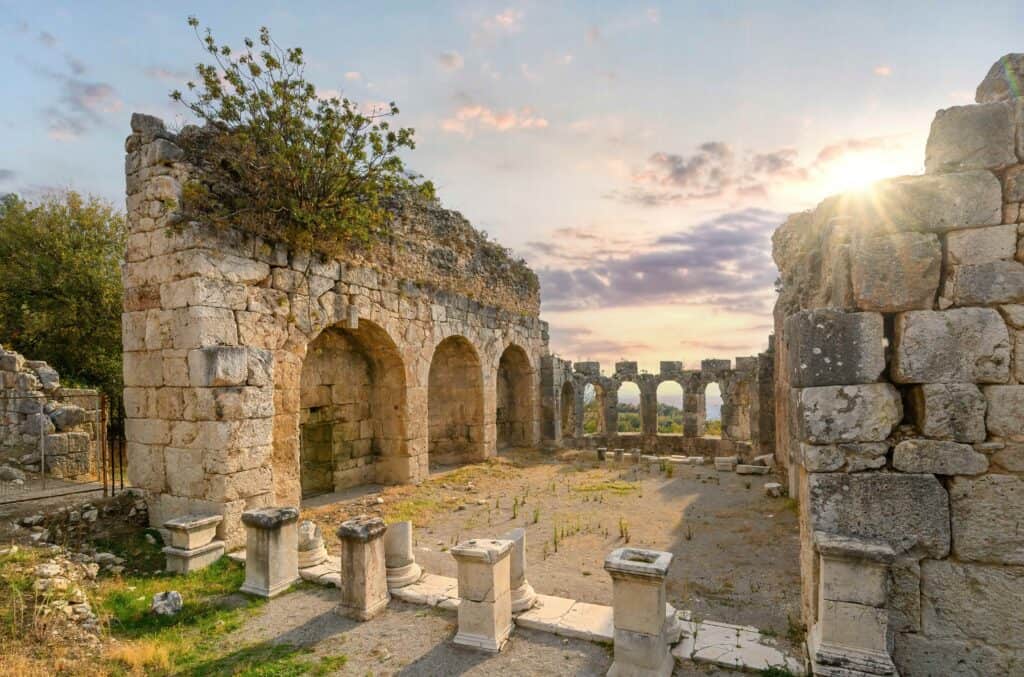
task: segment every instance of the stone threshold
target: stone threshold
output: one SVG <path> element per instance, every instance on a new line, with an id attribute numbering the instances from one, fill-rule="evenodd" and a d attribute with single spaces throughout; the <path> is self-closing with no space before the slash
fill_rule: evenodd
<path id="1" fill-rule="evenodd" d="M 666 604 L 666 615 L 674 615 L 682 636 L 671 652 L 677 663 L 694 662 L 741 670 L 759 671 L 774 667 L 785 668 L 795 675 L 805 675 L 803 661 L 785 654 L 776 647 L 773 639 L 762 634 L 757 628 L 710 621 L 696 622 L 691 620 L 689 611 L 678 611 Z M 573 639 L 612 644 L 614 638 L 613 609 L 609 606 L 588 603 L 566 598 L 539 594 L 534 608 L 513 616 L 515 625 Z M 457 610 L 459 603 L 457 579 L 424 572 L 419 581 L 389 592 L 393 598 L 412 604 L 429 606 L 447 610 Z M 330 556 L 323 564 L 298 570 L 302 579 L 319 585 L 340 587 L 340 557 Z M 245 564 L 245 550 L 239 550 L 227 555 L 234 561 Z"/>

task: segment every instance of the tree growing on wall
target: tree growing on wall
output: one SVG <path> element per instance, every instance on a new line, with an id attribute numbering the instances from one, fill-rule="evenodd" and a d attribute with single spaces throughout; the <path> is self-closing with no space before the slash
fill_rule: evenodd
<path id="1" fill-rule="evenodd" d="M 184 104 L 205 126 L 181 134 L 181 143 L 199 175 L 183 189 L 183 216 L 216 224 L 241 227 L 298 246 L 331 251 L 355 241 L 366 241 L 385 230 L 389 221 L 388 203 L 399 194 L 414 191 L 432 198 L 433 185 L 407 172 L 399 152 L 415 148 L 413 129 L 392 127 L 388 120 L 400 112 L 394 102 L 367 112 L 351 99 L 318 91 L 304 76 L 305 59 L 302 48 L 279 48 L 266 27 L 260 29 L 258 40 L 244 39 L 245 48 L 236 54 L 229 46 L 217 44 L 209 28 L 202 32 L 195 16 L 188 20 L 213 62 L 196 65 L 198 80 L 188 83 L 186 92 L 172 91 L 171 98 Z"/>
<path id="2" fill-rule="evenodd" d="M 108 394 L 119 399 L 122 384 L 121 333 L 122 288 L 120 261 L 127 241 L 124 216 L 103 200 L 70 192 L 60 195 L 50 195 L 32 204 L 11 193 L 0 198 L 0 344 L 24 354 L 30 359 L 45 360 L 61 374 L 62 382 L 100 387 Z"/>

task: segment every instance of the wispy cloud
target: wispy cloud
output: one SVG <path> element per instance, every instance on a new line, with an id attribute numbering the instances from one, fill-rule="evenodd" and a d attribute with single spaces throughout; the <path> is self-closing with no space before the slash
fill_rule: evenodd
<path id="1" fill-rule="evenodd" d="M 0 183 L 8 183 L 12 181 L 16 178 L 17 174 L 15 171 L 7 169 L 0 168 Z"/>
<path id="2" fill-rule="evenodd" d="M 464 58 L 459 52 L 453 50 L 441 52 L 438 57 L 438 61 L 441 67 L 448 71 L 454 71 L 461 70 L 464 66 Z"/>
<path id="3" fill-rule="evenodd" d="M 770 236 L 786 215 L 762 209 L 751 208 L 725 214 L 700 224 L 604 255 L 590 257 L 582 263 L 565 262 L 541 267 L 540 272 L 544 309 L 552 311 L 674 303 L 686 304 L 707 303 L 742 312 L 767 312 L 777 271 L 770 255 Z M 566 244 L 565 256 L 571 256 L 572 244 Z M 592 249 L 592 242 L 584 242 L 582 248 Z"/>
<path id="4" fill-rule="evenodd" d="M 160 66 L 152 66 L 145 69 L 144 73 L 148 78 L 165 82 L 178 84 L 186 82 L 190 76 L 187 72 Z"/>
<path id="5" fill-rule="evenodd" d="M 814 164 L 819 166 L 828 163 L 833 162 L 848 154 L 867 151 L 886 150 L 900 147 L 901 143 L 898 138 L 890 136 L 879 136 L 877 137 L 849 137 L 823 147 L 816 156 Z"/>
<path id="6" fill-rule="evenodd" d="M 344 74 L 345 79 L 351 81 L 357 81 L 361 80 L 363 76 L 361 72 L 355 71 L 349 71 Z"/>
<path id="7" fill-rule="evenodd" d="M 873 71 L 874 74 L 881 77 L 887 77 L 891 75 L 893 71 L 891 67 L 887 65 L 879 65 L 874 68 Z"/>
<path id="8" fill-rule="evenodd" d="M 57 38 L 52 34 L 46 31 L 40 31 L 37 37 L 37 40 L 46 47 L 53 48 L 57 46 L 58 42 Z"/>
<path id="9" fill-rule="evenodd" d="M 47 119 L 49 136 L 56 140 L 65 141 L 77 138 L 104 122 L 104 115 L 120 111 L 124 105 L 113 86 L 107 83 L 88 81 L 78 77 L 54 72 L 44 69 L 36 69 L 44 76 L 59 83 L 60 93 L 57 101 L 45 108 L 44 113 Z"/>
<path id="10" fill-rule="evenodd" d="M 522 29 L 523 20 L 525 15 L 523 11 L 515 8 L 508 8 L 495 15 L 488 16 L 482 23 L 483 27 L 488 31 L 517 32 Z"/>
<path id="11" fill-rule="evenodd" d="M 442 120 L 441 127 L 445 132 L 469 135 L 478 130 L 490 130 L 500 132 L 505 132 L 517 130 L 535 130 L 547 128 L 549 124 L 548 120 L 536 113 L 532 108 L 526 107 L 516 110 L 497 111 L 481 105 L 472 104 L 460 107 L 453 116 Z"/>

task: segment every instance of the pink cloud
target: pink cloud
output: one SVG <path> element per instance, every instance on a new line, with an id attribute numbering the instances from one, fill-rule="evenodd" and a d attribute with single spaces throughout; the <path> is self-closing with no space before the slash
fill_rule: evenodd
<path id="1" fill-rule="evenodd" d="M 548 120 L 536 114 L 532 108 L 526 107 L 516 110 L 499 111 L 477 104 L 461 106 L 453 116 L 442 120 L 441 127 L 444 131 L 452 133 L 471 134 L 474 129 L 486 129 L 502 132 L 517 130 L 530 130 L 543 129 L 549 126 Z"/>

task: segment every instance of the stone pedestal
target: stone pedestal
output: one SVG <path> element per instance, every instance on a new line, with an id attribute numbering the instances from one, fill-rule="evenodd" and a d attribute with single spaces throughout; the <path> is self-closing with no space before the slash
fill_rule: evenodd
<path id="1" fill-rule="evenodd" d="M 618 448 L 614 450 L 614 459 L 616 463 L 622 463 L 624 459 L 624 449 Z"/>
<path id="2" fill-rule="evenodd" d="M 458 610 L 458 632 L 454 639 L 454 643 L 497 653 L 509 637 L 512 628 L 510 578 L 512 542 L 507 540 L 475 539 L 460 544 L 450 551 L 458 564 L 458 593 L 461 601 Z"/>
<path id="3" fill-rule="evenodd" d="M 384 610 L 390 598 L 388 591 L 385 563 L 384 536 L 386 528 L 382 518 L 363 515 L 342 523 L 337 532 L 341 545 L 340 569 L 341 601 L 337 609 L 339 614 L 361 621 L 369 620 Z"/>
<path id="4" fill-rule="evenodd" d="M 599 461 L 605 461 L 608 449 L 605 447 L 596 447 L 597 459 Z"/>
<path id="5" fill-rule="evenodd" d="M 296 524 L 300 513 L 295 507 L 271 507 L 243 512 L 242 521 L 246 528 L 246 578 L 241 588 L 243 592 L 263 597 L 272 597 L 284 591 L 299 579 L 297 560 L 297 533 Z"/>
<path id="6" fill-rule="evenodd" d="M 895 556 L 891 546 L 879 541 L 815 532 L 814 539 L 820 562 L 818 598 L 818 617 L 808 636 L 808 648 L 815 674 L 830 677 L 858 677 L 862 675 L 897 675 L 896 669 L 888 652 L 887 643 L 888 612 L 886 606 L 889 567 Z"/>
<path id="7" fill-rule="evenodd" d="M 167 521 L 163 525 L 169 535 L 170 544 L 162 549 L 166 557 L 166 567 L 167 572 L 184 574 L 207 567 L 221 557 L 226 549 L 222 541 L 214 540 L 217 528 L 223 519 L 221 515 L 187 515 Z"/>
<path id="8" fill-rule="evenodd" d="M 298 541 L 297 546 L 298 568 L 303 569 L 312 567 L 322 564 L 328 557 L 319 526 L 308 519 L 298 524 L 297 535 Z"/>
<path id="9" fill-rule="evenodd" d="M 626 547 L 617 549 L 608 555 L 603 566 L 613 580 L 614 661 L 607 675 L 626 677 L 670 677 L 674 667 L 674 660 L 669 651 L 666 606 L 665 578 L 673 558 L 672 553 Z"/>
<path id="10" fill-rule="evenodd" d="M 400 588 L 418 581 L 422 574 L 422 570 L 415 561 L 413 549 L 412 524 L 409 520 L 388 525 L 383 538 L 385 557 L 387 588 L 391 590 Z"/>
<path id="11" fill-rule="evenodd" d="M 518 613 L 526 611 L 536 605 L 537 597 L 536 593 L 526 578 L 526 531 L 522 528 L 516 528 L 504 535 L 502 539 L 511 541 L 513 545 L 510 557 L 510 588 L 512 613 Z"/>

